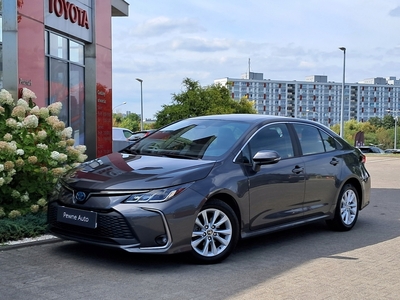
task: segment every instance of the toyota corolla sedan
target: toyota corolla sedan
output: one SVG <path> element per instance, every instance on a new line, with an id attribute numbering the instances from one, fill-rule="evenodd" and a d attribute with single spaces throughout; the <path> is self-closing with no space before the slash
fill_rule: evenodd
<path id="1" fill-rule="evenodd" d="M 113 153 L 85 163 L 73 170 L 60 180 L 48 206 L 48 220 L 50 232 L 59 237 L 80 242 L 118 248 L 135 253 L 153 253 L 166 254 L 190 252 L 197 261 L 204 263 L 214 263 L 222 261 L 233 251 L 238 240 L 322 220 L 332 229 L 340 231 L 350 230 L 356 223 L 360 211 L 369 204 L 371 181 L 370 176 L 365 167 L 365 157 L 360 150 L 350 145 L 328 128 L 318 123 L 301 119 L 251 114 L 234 114 L 197 117 L 180 121 L 167 126 L 129 146 L 120 153 Z"/>

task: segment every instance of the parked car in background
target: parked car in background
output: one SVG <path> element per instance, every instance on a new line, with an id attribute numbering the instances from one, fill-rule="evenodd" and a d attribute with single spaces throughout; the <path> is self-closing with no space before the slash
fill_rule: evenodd
<path id="1" fill-rule="evenodd" d="M 333 230 L 344 231 L 352 229 L 358 219 L 359 211 L 369 204 L 371 183 L 369 174 L 365 166 L 365 155 L 326 127 L 318 123 L 301 119 L 253 114 L 233 114 L 197 117 L 180 121 L 164 127 L 152 134 L 137 141 L 120 153 L 114 153 L 87 162 L 72 170 L 60 180 L 48 205 L 48 222 L 50 232 L 60 238 L 117 248 L 136 253 L 161 253 L 166 254 L 189 252 L 198 261 L 204 263 L 218 263 L 230 255 L 239 240 L 322 220 Z"/>
<path id="2" fill-rule="evenodd" d="M 385 148 L 384 153 L 391 154 L 400 154 L 400 149 L 386 149 Z"/>
<path id="3" fill-rule="evenodd" d="M 364 153 L 379 153 L 381 154 L 385 152 L 380 148 L 376 146 L 359 146 L 358 148 Z"/>
<path id="4" fill-rule="evenodd" d="M 150 129 L 152 130 L 144 130 L 135 132 L 129 137 L 129 141 L 136 141 L 142 138 L 147 136 L 152 133 L 156 131 L 155 129 Z"/>
<path id="5" fill-rule="evenodd" d="M 117 152 L 132 143 L 129 139 L 133 134 L 133 132 L 127 128 L 113 127 L 112 130 L 112 150 L 113 152 Z"/>

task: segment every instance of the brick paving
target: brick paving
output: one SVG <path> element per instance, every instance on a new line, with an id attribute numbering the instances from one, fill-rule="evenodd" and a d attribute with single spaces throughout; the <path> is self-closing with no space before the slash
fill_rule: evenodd
<path id="1" fill-rule="evenodd" d="M 372 177 L 372 185 L 373 191 L 370 205 L 360 213 L 360 221 L 369 222 L 364 213 L 373 214 L 373 210 L 377 211 L 384 219 L 388 214 L 394 221 L 388 230 L 396 231 L 393 238 L 366 246 L 324 257 L 319 257 L 305 262 L 293 268 L 288 269 L 277 276 L 270 278 L 235 295 L 225 298 L 230 300 L 261 299 L 400 299 L 400 180 L 400 157 L 382 156 L 368 156 L 367 161 L 367 168 Z M 395 190 L 393 199 L 388 203 L 380 203 L 379 195 L 385 189 Z"/>
<path id="2" fill-rule="evenodd" d="M 223 263 L 215 265 L 194 265 L 179 256 L 164 256 L 138 255 L 65 241 L 61 242 L 35 245 L 0 251 L 0 299 L 26 300 L 39 299 L 183 299 L 243 300 L 264 299 L 338 299 L 342 300 L 387 299 L 400 299 L 400 183 L 400 157 L 383 156 L 368 156 L 367 167 L 372 176 L 372 187 L 371 204 L 361 211 L 357 224 L 351 231 L 343 233 L 329 231 L 323 222 L 251 239 L 239 244 L 233 254 Z"/>

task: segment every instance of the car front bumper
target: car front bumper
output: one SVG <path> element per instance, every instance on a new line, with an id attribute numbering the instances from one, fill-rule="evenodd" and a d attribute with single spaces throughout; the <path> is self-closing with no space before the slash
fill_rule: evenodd
<path id="1" fill-rule="evenodd" d="M 189 189 L 175 199 L 163 203 L 147 204 L 119 204 L 109 209 L 88 208 L 66 205 L 57 201 L 50 202 L 48 208 L 48 227 L 50 232 L 56 236 L 64 239 L 122 249 L 129 252 L 138 253 L 173 253 L 189 251 L 192 231 L 195 219 L 204 199 L 196 192 Z M 96 225 L 91 228 L 66 222 L 59 217 L 59 211 L 67 208 L 79 211 L 92 213 L 96 215 Z"/>

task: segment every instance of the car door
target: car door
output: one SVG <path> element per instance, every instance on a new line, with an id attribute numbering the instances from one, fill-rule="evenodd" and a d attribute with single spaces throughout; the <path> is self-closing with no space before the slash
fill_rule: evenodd
<path id="1" fill-rule="evenodd" d="M 339 146 L 333 137 L 316 127 L 311 125 L 295 123 L 294 128 L 297 133 L 302 151 L 303 159 L 305 167 L 306 177 L 304 204 L 304 213 L 305 217 L 321 217 L 329 211 L 332 205 L 336 204 L 337 191 L 341 169 L 343 162 L 339 154 L 338 148 Z"/>
<path id="2" fill-rule="evenodd" d="M 250 230 L 256 230 L 268 226 L 272 226 L 295 220 L 302 217 L 302 209 L 305 185 L 304 168 L 303 158 L 295 156 L 291 138 L 286 124 L 282 123 L 268 125 L 262 128 L 252 137 L 248 144 L 248 154 L 250 162 L 258 151 L 265 150 L 272 150 L 277 151 L 281 158 L 277 163 L 262 165 L 258 171 L 250 171 L 248 175 L 249 188 L 250 216 Z"/>

